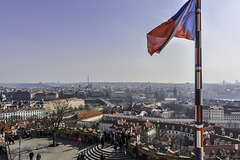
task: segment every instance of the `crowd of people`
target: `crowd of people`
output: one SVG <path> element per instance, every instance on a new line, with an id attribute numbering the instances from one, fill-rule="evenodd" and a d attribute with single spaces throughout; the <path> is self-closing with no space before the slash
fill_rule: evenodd
<path id="1" fill-rule="evenodd" d="M 117 154 L 119 148 L 119 152 L 124 152 L 126 156 L 127 152 L 128 146 L 128 144 L 131 137 L 131 134 L 129 133 L 126 134 L 123 130 L 123 132 L 115 133 L 111 132 L 109 133 L 103 132 L 105 133 L 101 133 L 95 136 L 95 139 L 94 139 L 97 144 L 97 146 L 98 148 L 100 144 L 101 146 L 99 147 L 104 148 L 105 141 L 111 141 L 111 146 L 112 144 L 115 150 L 115 154 Z M 84 160 L 85 154 L 86 153 L 82 152 L 78 155 L 77 160 Z M 80 150 L 82 146 L 82 142 L 83 140 L 80 136 L 78 139 L 78 146 L 79 150 Z M 85 140 L 89 145 L 92 144 L 92 140 L 91 138 L 86 136 L 85 139 Z M 100 159 L 103 160 L 105 159 L 105 156 L 103 151 L 100 156 Z"/>
<path id="2" fill-rule="evenodd" d="M 14 140 L 17 140 L 17 133 L 16 132 L 12 133 L 14 132 L 10 132 L 10 133 L 7 138 L 7 139 L 10 145 L 11 143 L 14 144 L 15 143 Z"/>
<path id="3" fill-rule="evenodd" d="M 115 153 L 116 155 L 117 151 L 118 147 L 119 147 L 120 152 L 123 152 L 123 148 L 124 150 L 125 156 L 126 154 L 126 152 L 128 148 L 128 144 L 131 137 L 131 134 L 130 133 L 126 134 L 125 132 L 121 132 L 113 134 L 111 131 L 111 144 L 114 145 Z"/>

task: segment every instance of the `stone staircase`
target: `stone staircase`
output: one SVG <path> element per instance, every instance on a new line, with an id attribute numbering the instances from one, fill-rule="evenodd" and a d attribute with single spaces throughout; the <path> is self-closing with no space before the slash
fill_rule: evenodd
<path id="1" fill-rule="evenodd" d="M 118 147 L 116 155 L 115 156 L 115 151 L 114 146 L 110 144 L 106 144 L 103 149 L 102 147 L 101 149 L 101 145 L 97 146 L 98 145 L 93 145 L 80 151 L 79 152 L 80 155 L 83 151 L 85 156 L 84 155 L 85 160 L 100 160 L 101 153 L 104 152 L 104 156 L 106 160 L 132 160 L 134 159 L 132 155 L 129 151 L 126 151 L 126 156 L 125 153 L 123 151 L 121 152 Z"/>

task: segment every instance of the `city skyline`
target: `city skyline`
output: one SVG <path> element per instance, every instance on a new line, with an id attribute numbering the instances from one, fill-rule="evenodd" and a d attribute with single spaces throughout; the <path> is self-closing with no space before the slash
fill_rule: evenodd
<path id="1" fill-rule="evenodd" d="M 4 1 L 0 7 L 0 18 L 2 22 L 0 29 L 1 39 L 0 37 L 1 49 L 0 48 L 1 61 L 0 65 L 1 71 L 1 76 L 0 83 L 13 83 L 17 82 L 22 83 L 53 82 L 86 82 L 89 74 L 91 82 L 136 82 L 177 83 L 194 82 L 194 42 L 177 38 L 173 38 L 160 55 L 156 54 L 150 56 L 147 51 L 147 45 L 146 34 L 157 26 L 166 21 L 174 15 L 187 0 L 178 0 L 160 1 L 154 0 L 148 1 L 140 0 L 126 1 L 128 0 L 116 1 L 105 0 L 100 2 L 95 0 L 86 1 L 72 0 L 73 1 L 60 0 L 46 1 L 48 0 L 34 1 L 24 0 L 20 1 L 15 0 L 11 1 Z M 238 28 L 240 21 L 234 17 L 237 12 L 240 8 L 240 1 L 232 0 L 231 3 L 222 0 L 202 1 L 203 70 L 203 83 L 219 83 L 224 80 L 233 83 L 237 80 L 240 80 L 240 75 L 237 50 L 238 48 Z"/>

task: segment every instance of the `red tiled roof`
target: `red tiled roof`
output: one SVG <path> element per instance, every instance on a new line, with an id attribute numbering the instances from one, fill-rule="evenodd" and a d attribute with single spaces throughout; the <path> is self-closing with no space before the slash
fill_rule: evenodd
<path id="1" fill-rule="evenodd" d="M 78 120 L 82 120 L 93 117 L 100 115 L 102 115 L 102 112 L 98 111 L 99 110 L 95 110 L 87 112 L 86 112 L 78 114 L 77 113 Z"/>
<path id="2" fill-rule="evenodd" d="M 225 145 L 209 146 L 204 146 L 204 150 L 206 157 L 206 158 L 210 158 L 210 157 L 214 158 L 216 156 L 220 156 L 220 152 L 226 152 L 228 154 L 231 154 L 226 156 L 231 156 L 233 158 L 239 158 L 240 156 L 239 157 L 240 152 L 239 151 L 239 146 L 240 148 L 239 144 L 235 144 L 237 145 L 237 149 L 236 151 L 235 145 Z M 228 150 L 228 153 L 227 152 Z"/>
<path id="3" fill-rule="evenodd" d="M 13 125 L 14 129 L 16 129 L 16 126 L 10 123 L 8 123 L 4 121 L 0 121 L 0 131 L 1 131 L 3 127 L 5 129 L 2 131 L 7 132 L 8 132 L 12 130 L 13 129 L 11 129 Z"/>
<path id="4" fill-rule="evenodd" d="M 118 120 L 118 124 L 121 125 L 122 125 L 127 121 L 122 120 Z"/>
<path id="5" fill-rule="evenodd" d="M 239 144 L 240 142 L 239 140 L 230 138 L 228 137 L 223 136 L 214 134 L 211 134 L 211 139 L 214 140 L 219 141 L 224 140 L 224 141 L 229 143 L 230 140 L 231 144 Z"/>
<path id="6" fill-rule="evenodd" d="M 148 128 L 152 126 L 154 125 L 150 122 L 148 121 L 144 123 L 147 129 Z"/>
<path id="7" fill-rule="evenodd" d="M 143 127 L 139 126 L 135 126 L 134 124 L 133 129 L 134 130 L 137 132 L 141 130 L 140 129 Z"/>

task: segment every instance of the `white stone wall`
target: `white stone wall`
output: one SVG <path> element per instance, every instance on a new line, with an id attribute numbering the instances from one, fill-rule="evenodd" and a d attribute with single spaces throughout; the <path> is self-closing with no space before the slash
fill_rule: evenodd
<path id="1" fill-rule="evenodd" d="M 20 109 L 22 110 L 18 110 L 14 112 L 0 113 L 0 120 L 8 120 L 10 119 L 15 120 L 20 119 L 25 120 L 29 118 L 36 117 L 40 119 L 44 118 L 46 115 L 45 111 L 44 109 L 40 109 L 30 110 Z"/>

